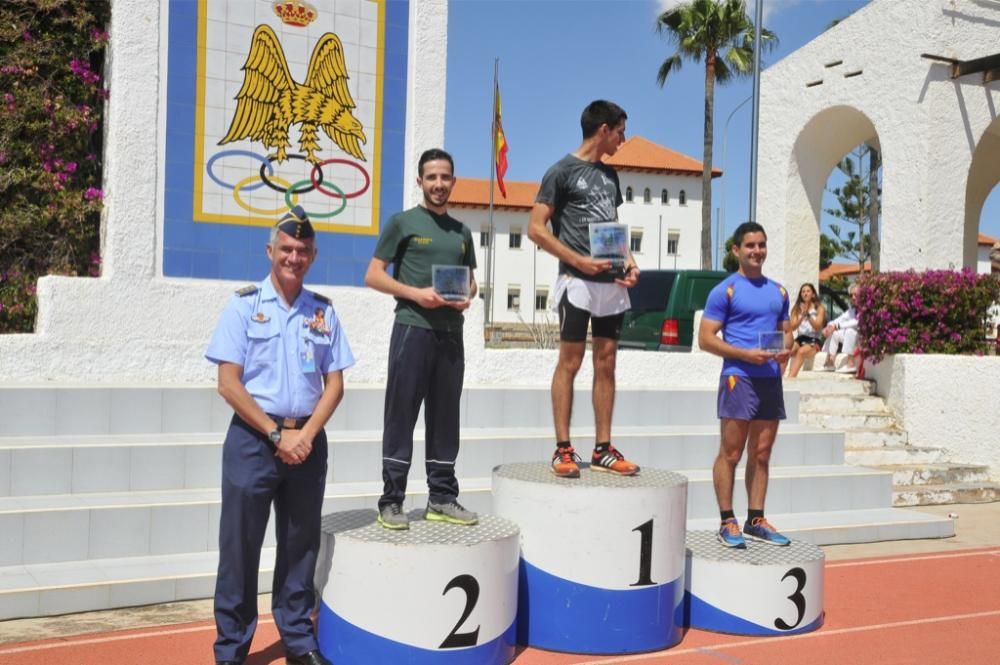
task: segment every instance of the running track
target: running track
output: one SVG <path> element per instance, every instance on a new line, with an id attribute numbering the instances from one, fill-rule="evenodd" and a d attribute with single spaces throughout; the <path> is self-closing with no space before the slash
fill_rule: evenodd
<path id="1" fill-rule="evenodd" d="M 792 636 L 764 638 L 729 636 L 691 630 L 674 648 L 656 653 L 609 657 L 558 654 L 531 649 L 523 650 L 514 661 L 516 665 L 610 665 L 618 663 L 716 665 L 765 665 L 788 664 L 831 665 L 935 665 L 993 665 L 1000 660 L 1000 547 L 953 552 L 831 562 L 826 565 L 825 625 L 816 632 Z M 94 634 L 43 641 L 0 645 L 0 665 L 210 665 L 214 625 L 208 622 Z M 271 616 L 263 616 L 246 665 L 284 665 L 283 653 Z"/>

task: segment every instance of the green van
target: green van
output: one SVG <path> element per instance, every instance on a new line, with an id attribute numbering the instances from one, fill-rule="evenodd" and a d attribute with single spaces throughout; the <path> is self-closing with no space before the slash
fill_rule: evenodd
<path id="1" fill-rule="evenodd" d="M 667 351 L 690 351 L 692 346 L 694 316 L 695 312 L 704 308 L 709 292 L 730 273 L 719 271 L 682 270 L 643 270 L 637 285 L 629 290 L 632 309 L 625 314 L 619 347 Z"/>

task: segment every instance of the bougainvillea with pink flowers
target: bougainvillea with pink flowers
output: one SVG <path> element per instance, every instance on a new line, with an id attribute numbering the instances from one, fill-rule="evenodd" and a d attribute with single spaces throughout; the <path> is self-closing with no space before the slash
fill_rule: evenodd
<path id="1" fill-rule="evenodd" d="M 111 3 L 104 0 L 3 0 L 0 4 L 0 202 L 0 332 L 30 332 L 36 319 L 36 278 L 45 274 L 100 275 L 99 231 L 104 195 L 102 188 L 102 139 L 103 115 L 108 96 L 103 74 L 104 52 L 110 36 L 106 31 Z"/>
<path id="2" fill-rule="evenodd" d="M 1000 281 L 994 276 L 976 273 L 969 268 L 961 271 L 943 270 L 892 272 L 865 275 L 858 281 L 857 306 L 859 321 L 858 329 L 861 350 L 865 358 L 877 362 L 889 354 L 983 354 L 988 344 L 989 310 L 1000 298 Z"/>

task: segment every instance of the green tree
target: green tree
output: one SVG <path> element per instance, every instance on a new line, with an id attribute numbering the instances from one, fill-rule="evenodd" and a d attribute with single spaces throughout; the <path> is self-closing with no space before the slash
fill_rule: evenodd
<path id="1" fill-rule="evenodd" d="M 731 273 L 739 270 L 739 261 L 732 252 L 735 242 L 732 236 L 725 242 L 725 255 L 722 262 L 722 266 L 725 271 Z"/>
<path id="2" fill-rule="evenodd" d="M 704 60 L 705 72 L 704 133 L 703 151 L 701 261 L 702 269 L 711 269 L 711 197 L 713 152 L 714 88 L 717 81 L 721 85 L 734 79 L 751 75 L 753 71 L 754 25 L 748 16 L 744 0 L 691 0 L 665 11 L 657 17 L 657 31 L 678 48 L 662 63 L 657 74 L 657 82 L 660 87 L 664 86 L 670 74 L 679 70 L 685 58 L 699 63 Z M 761 51 L 770 51 L 777 43 L 777 36 L 769 30 L 761 29 Z"/>
<path id="3" fill-rule="evenodd" d="M 834 259 L 839 252 L 839 245 L 837 241 L 822 233 L 820 235 L 820 252 L 819 269 L 822 271 L 831 265 Z"/>
<path id="4" fill-rule="evenodd" d="M 877 216 L 877 205 L 873 206 L 872 195 L 873 181 L 876 201 L 882 194 L 877 183 L 880 169 L 876 170 L 874 180 L 869 174 L 863 173 L 859 165 L 864 163 L 864 157 L 870 153 L 870 149 L 863 145 L 838 163 L 837 168 L 846 179 L 843 184 L 830 190 L 837 200 L 838 208 L 829 208 L 824 211 L 847 225 L 848 229 L 842 229 L 841 224 L 831 223 L 829 226 L 834 236 L 830 240 L 838 255 L 844 256 L 857 262 L 861 271 L 865 270 L 865 263 L 872 258 L 872 244 L 869 232 L 872 215 Z"/>

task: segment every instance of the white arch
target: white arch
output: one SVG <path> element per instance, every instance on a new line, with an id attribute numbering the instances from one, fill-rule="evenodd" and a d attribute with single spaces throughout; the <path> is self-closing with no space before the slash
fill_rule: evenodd
<path id="1" fill-rule="evenodd" d="M 989 125 L 980 138 L 973 154 L 966 185 L 963 248 L 963 266 L 975 268 L 977 263 L 977 242 L 983 205 L 993 189 L 1000 181 L 1000 116 Z"/>

